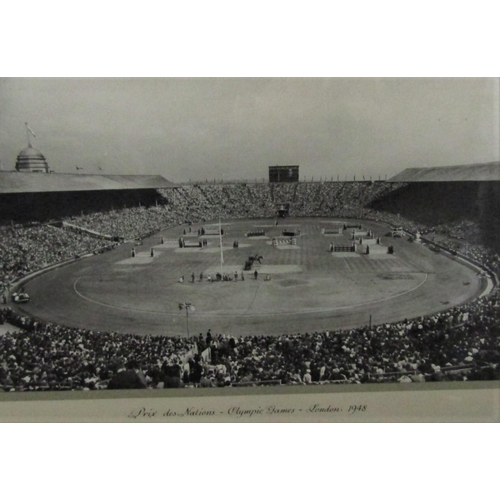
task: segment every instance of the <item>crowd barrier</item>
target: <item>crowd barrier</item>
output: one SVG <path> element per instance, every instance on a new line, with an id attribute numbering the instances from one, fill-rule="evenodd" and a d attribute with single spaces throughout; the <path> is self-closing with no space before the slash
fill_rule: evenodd
<path id="1" fill-rule="evenodd" d="M 418 375 L 423 373 L 417 370 L 413 370 L 409 371 L 398 371 L 394 372 L 374 373 L 367 373 L 372 377 L 382 377 L 380 378 L 389 377 L 398 377 L 406 375 Z M 445 372 L 444 373 L 457 371 L 458 372 L 471 369 L 477 367 L 474 363 L 465 364 L 452 366 L 448 366 L 440 367 L 440 371 L 435 373 Z"/>
<path id="2" fill-rule="evenodd" d="M 83 233 L 93 237 L 113 241 L 117 239 L 117 237 L 100 233 L 83 227 L 68 223 L 63 221 L 61 224 L 61 228 L 68 229 L 77 233 Z M 56 227 L 56 224 L 51 224 Z"/>
<path id="3" fill-rule="evenodd" d="M 8 288 L 11 293 L 15 292 L 20 289 L 20 287 L 24 285 L 36 277 L 57 268 L 65 266 L 73 263 L 77 260 L 91 257 L 98 254 L 113 250 L 115 248 L 120 245 L 117 242 L 112 245 L 108 245 L 100 247 L 93 251 L 93 252 L 80 255 L 76 255 L 72 257 L 41 268 L 19 277 L 8 283 Z"/>
<path id="4" fill-rule="evenodd" d="M 248 237 L 252 237 L 265 236 L 265 231 L 263 230 L 256 230 L 252 231 L 248 231 L 246 235 Z"/>
<path id="5" fill-rule="evenodd" d="M 281 380 L 279 379 L 274 379 L 272 380 L 250 381 L 235 382 L 230 384 L 233 387 L 239 387 L 260 386 L 268 386 L 281 385 Z"/>
<path id="6" fill-rule="evenodd" d="M 491 269 L 490 269 L 483 264 L 465 255 L 455 251 L 455 252 L 449 248 L 436 242 L 422 236 L 421 235 L 420 240 L 426 244 L 433 245 L 438 248 L 443 250 L 448 253 L 462 260 L 464 264 L 470 267 L 475 270 L 480 270 L 485 271 L 493 282 L 493 288 L 497 286 L 499 281 L 497 274 Z M 407 233 L 410 234 L 414 236 L 412 233 Z"/>

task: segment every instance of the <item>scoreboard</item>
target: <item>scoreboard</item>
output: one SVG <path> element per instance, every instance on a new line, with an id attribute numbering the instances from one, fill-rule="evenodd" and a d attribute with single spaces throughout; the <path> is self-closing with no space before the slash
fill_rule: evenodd
<path id="1" fill-rule="evenodd" d="M 269 183 L 290 182 L 299 182 L 299 165 L 292 165 L 290 166 L 269 166 Z"/>

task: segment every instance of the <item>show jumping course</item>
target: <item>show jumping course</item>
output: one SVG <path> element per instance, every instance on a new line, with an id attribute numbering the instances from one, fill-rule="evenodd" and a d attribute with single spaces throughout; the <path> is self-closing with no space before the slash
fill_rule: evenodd
<path id="1" fill-rule="evenodd" d="M 219 235 L 209 235 L 209 245 L 200 247 L 199 243 L 217 224 L 205 225 L 205 235 L 197 236 L 202 224 L 193 224 L 188 235 L 187 225 L 173 227 L 145 239 L 132 258 L 133 243 L 124 244 L 110 252 L 76 260 L 72 263 L 35 276 L 24 285 L 31 298 L 31 303 L 13 306 L 40 319 L 71 326 L 96 330 L 143 334 L 186 335 L 186 318 L 177 304 L 190 301 L 196 309 L 189 317 L 190 332 L 196 335 L 211 328 L 212 334 L 259 335 L 307 332 L 350 328 L 369 324 L 387 323 L 437 312 L 468 301 L 480 294 L 486 283 L 478 278 L 476 270 L 450 255 L 430 251 L 426 246 L 400 238 L 383 237 L 383 244 L 370 241 L 367 255 L 365 241 L 361 245 L 351 238 L 353 229 L 364 234 L 355 237 L 366 238 L 368 230 L 377 235 L 387 234 L 388 227 L 379 222 L 309 219 L 288 219 L 275 226 L 272 220 L 246 220 L 224 221 L 223 252 L 223 272 L 233 277 L 233 281 L 209 283 L 206 278 L 221 271 Z M 262 256 L 261 263 L 255 261 L 251 271 L 242 273 L 245 262 L 252 255 Z M 348 249 L 355 243 L 355 250 L 330 251 L 330 247 Z M 181 236 L 192 248 L 178 246 Z M 394 254 L 388 255 L 388 246 L 393 244 Z M 196 277 L 195 283 L 191 283 L 192 272 Z M 254 279 L 254 270 L 258 270 L 258 278 Z M 338 232 L 331 235 L 327 229 Z"/>

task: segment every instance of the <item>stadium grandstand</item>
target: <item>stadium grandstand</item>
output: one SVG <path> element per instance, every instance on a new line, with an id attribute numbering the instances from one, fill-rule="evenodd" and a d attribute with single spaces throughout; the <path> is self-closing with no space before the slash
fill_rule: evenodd
<path id="1" fill-rule="evenodd" d="M 0 222 L 29 222 L 55 220 L 64 215 L 80 214 L 89 207 L 93 210 L 104 210 L 129 204 L 138 205 L 155 203 L 158 197 L 157 190 L 175 185 L 158 175 L 110 175 L 54 173 L 42 152 L 32 146 L 31 139 L 32 132 L 26 122 L 28 146 L 19 152 L 14 171 L 0 170 Z"/>
<path id="2" fill-rule="evenodd" d="M 492 162 L 488 163 L 464 165 L 420 168 L 412 168 L 406 169 L 392 178 L 390 182 L 473 182 L 500 181 L 500 162 Z"/>
<path id="3" fill-rule="evenodd" d="M 498 379 L 500 362 L 500 305 L 497 284 L 500 267 L 499 207 L 500 163 L 405 170 L 388 181 L 252 183 L 248 182 L 174 184 L 159 176 L 126 176 L 37 173 L 19 167 L 17 172 L 0 172 L 0 276 L 4 305 L 0 313 L 4 334 L 0 336 L 0 386 L 6 391 L 142 388 L 208 387 L 301 384 L 452 381 Z M 166 323 L 164 335 L 137 334 L 82 328 L 40 320 L 12 301 L 12 293 L 20 291 L 34 273 L 90 255 L 116 249 L 128 241 L 138 241 L 165 228 L 180 226 L 190 232 L 191 225 L 220 220 L 268 220 L 272 226 L 282 218 L 340 218 L 353 221 L 370 220 L 403 229 L 407 239 L 424 242 L 473 266 L 492 283 L 479 297 L 433 314 L 360 327 L 284 334 L 244 335 L 219 334 L 208 322 L 208 332 L 190 337 L 170 334 Z M 40 164 L 44 164 L 38 153 L 27 151 Z"/>
<path id="4" fill-rule="evenodd" d="M 175 185 L 158 175 L 103 175 L 54 173 L 46 174 L 36 174 L 25 172 L 0 171 L 0 213 L 3 221 L 25 222 L 50 220 L 59 218 L 61 214 L 68 215 L 79 213 L 86 210 L 99 210 L 128 205 L 149 204 L 154 203 L 159 197 L 157 190 Z"/>

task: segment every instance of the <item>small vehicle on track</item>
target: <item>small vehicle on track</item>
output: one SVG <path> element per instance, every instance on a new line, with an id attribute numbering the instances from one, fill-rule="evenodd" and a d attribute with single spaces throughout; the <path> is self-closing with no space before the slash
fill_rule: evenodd
<path id="1" fill-rule="evenodd" d="M 28 294 L 24 292 L 19 292 L 21 293 L 14 292 L 11 297 L 13 302 L 16 303 L 26 303 L 30 301 L 30 298 Z"/>

